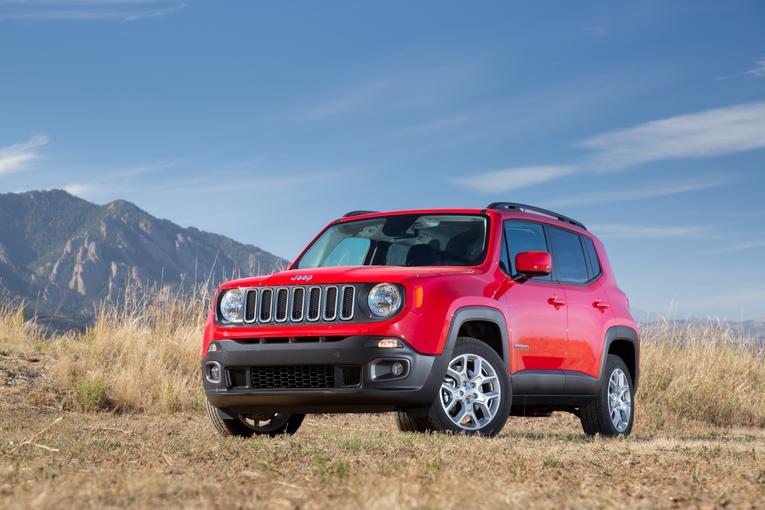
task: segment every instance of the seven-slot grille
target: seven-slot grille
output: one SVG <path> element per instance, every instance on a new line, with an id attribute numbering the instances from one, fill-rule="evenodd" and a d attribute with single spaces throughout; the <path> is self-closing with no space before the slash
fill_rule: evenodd
<path id="1" fill-rule="evenodd" d="M 311 322 L 323 321 L 328 322 L 353 320 L 355 311 L 356 289 L 353 285 L 323 285 L 319 286 L 294 286 L 251 288 L 245 289 L 245 306 L 244 323 L 249 324 L 298 323 L 306 321 Z"/>

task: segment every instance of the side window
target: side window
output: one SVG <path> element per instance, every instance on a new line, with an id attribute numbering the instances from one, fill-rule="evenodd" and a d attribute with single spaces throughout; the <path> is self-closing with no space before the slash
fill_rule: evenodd
<path id="1" fill-rule="evenodd" d="M 386 264 L 396 266 L 406 266 L 406 260 L 409 249 L 409 247 L 402 244 L 395 243 L 390 245 L 387 254 Z"/>
<path id="2" fill-rule="evenodd" d="M 556 273 L 558 280 L 565 283 L 586 283 L 589 279 L 586 261 L 579 234 L 553 227 L 548 227 L 548 232 L 550 243 L 552 250 L 552 261 L 553 269 Z"/>
<path id="3" fill-rule="evenodd" d="M 508 244 L 510 267 L 511 265 L 511 274 L 516 274 L 515 261 L 517 254 L 524 252 L 548 252 L 548 248 L 543 226 L 538 223 L 525 221 L 509 220 L 504 223 L 504 229 Z M 535 280 L 551 280 L 551 275 L 535 278 Z"/>
<path id="4" fill-rule="evenodd" d="M 592 273 L 591 278 L 595 278 L 601 274 L 601 267 L 595 247 L 593 241 L 588 237 L 582 236 L 582 240 L 586 255 L 589 262 Z"/>

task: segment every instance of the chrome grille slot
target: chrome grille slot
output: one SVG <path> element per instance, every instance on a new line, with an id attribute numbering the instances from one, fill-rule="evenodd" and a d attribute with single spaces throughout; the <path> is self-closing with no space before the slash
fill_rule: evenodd
<path id="1" fill-rule="evenodd" d="M 259 287 L 241 288 L 244 296 L 243 324 L 248 326 L 255 325 L 264 326 L 282 324 L 296 325 L 310 323 L 337 323 L 341 321 L 353 321 L 356 317 L 356 306 L 357 290 L 354 284 L 322 284 L 309 286 L 297 285 L 284 285 L 269 287 Z M 216 309 L 216 322 L 220 313 Z M 363 317 L 358 318 L 363 321 Z"/>
<path id="2" fill-rule="evenodd" d="M 324 312 L 323 317 L 325 321 L 334 321 L 337 317 L 338 293 L 338 288 L 335 286 L 330 286 L 325 288 L 325 293 Z"/>
<path id="3" fill-rule="evenodd" d="M 259 322 L 270 322 L 272 317 L 272 311 L 273 289 L 262 289 L 260 297 L 260 305 L 258 319 Z"/>
<path id="4" fill-rule="evenodd" d="M 285 287 L 281 287 L 276 290 L 276 296 L 275 319 L 276 322 L 285 322 L 288 317 L 289 293 L 289 289 Z"/>
<path id="5" fill-rule="evenodd" d="M 248 289 L 245 294 L 245 306 L 244 323 L 252 323 L 256 321 L 257 290 L 253 289 Z"/>
<path id="6" fill-rule="evenodd" d="M 311 287 L 308 292 L 308 302 L 307 321 L 316 321 L 320 319 L 321 296 L 322 292 L 321 288 L 317 287 Z"/>
<path id="7" fill-rule="evenodd" d="M 347 285 L 342 287 L 342 298 L 340 314 L 340 320 L 350 320 L 353 318 L 355 306 L 355 287 L 351 285 Z"/>
<path id="8" fill-rule="evenodd" d="M 304 314 L 305 292 L 305 288 L 301 287 L 294 287 L 292 292 L 291 311 L 290 317 L 291 321 L 295 322 L 299 322 L 303 320 Z"/>

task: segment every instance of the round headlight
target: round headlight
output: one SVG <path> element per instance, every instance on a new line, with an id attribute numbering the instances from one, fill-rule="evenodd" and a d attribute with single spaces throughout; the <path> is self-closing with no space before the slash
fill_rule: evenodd
<path id="1" fill-rule="evenodd" d="M 371 289 L 368 298 L 368 304 L 371 312 L 378 317 L 387 317 L 391 316 L 397 312 L 401 306 L 402 300 L 401 292 L 396 286 L 385 283 L 377 285 Z"/>
<path id="2" fill-rule="evenodd" d="M 225 322 L 232 323 L 242 322 L 243 314 L 243 293 L 239 288 L 225 291 L 220 301 L 220 313 L 221 317 Z"/>

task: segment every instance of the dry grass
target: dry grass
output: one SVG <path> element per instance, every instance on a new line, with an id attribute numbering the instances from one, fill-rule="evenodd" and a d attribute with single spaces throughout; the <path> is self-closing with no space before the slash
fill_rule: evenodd
<path id="1" fill-rule="evenodd" d="M 43 339 L 41 329 L 31 321 L 24 321 L 22 312 L 8 304 L 0 308 L 0 349 L 10 352 L 34 349 L 48 353 L 52 358 L 49 371 L 51 377 L 66 390 L 65 408 L 73 410 L 107 410 L 123 412 L 163 413 L 179 411 L 199 411 L 204 401 L 199 376 L 200 343 L 207 308 L 197 304 L 207 302 L 207 293 L 183 294 L 159 296 L 150 302 L 127 299 L 120 308 L 103 307 L 92 328 L 82 334 Z M 636 429 L 644 431 L 671 429 L 699 423 L 722 427 L 748 426 L 765 427 L 765 357 L 732 336 L 724 324 L 710 322 L 702 326 L 677 327 L 671 321 L 646 326 L 643 331 L 640 390 L 638 396 Z"/>
<path id="2" fill-rule="evenodd" d="M 638 398 L 638 421 L 642 427 L 655 430 L 681 428 L 694 420 L 722 427 L 741 426 L 765 427 L 765 354 L 754 349 L 753 344 L 735 338 L 724 324 L 711 321 L 703 325 L 678 327 L 668 322 L 660 322 L 643 328 L 641 376 Z"/>
<path id="3" fill-rule="evenodd" d="M 27 352 L 34 348 L 41 348 L 41 341 L 43 338 L 43 329 L 34 321 L 25 320 L 25 307 L 24 303 L 18 303 L 14 301 L 7 300 L 0 303 L 0 354 L 6 354 L 22 352 Z"/>
<path id="4" fill-rule="evenodd" d="M 207 302 L 206 295 L 180 293 L 161 297 L 150 302 L 128 300 L 120 307 L 102 307 L 93 326 L 82 335 L 56 342 L 56 362 L 52 369 L 53 376 L 71 390 L 69 404 L 87 410 L 107 409 L 123 412 L 152 412 L 161 413 L 202 408 L 204 397 L 199 376 L 200 348 L 205 318 L 205 308 L 198 304 Z"/>
<path id="5" fill-rule="evenodd" d="M 44 339 L 41 330 L 12 307 L 1 308 L 0 323 L 0 508 L 153 507 L 300 508 L 412 508 L 601 507 L 605 508 L 714 507 L 756 508 L 765 506 L 765 361 L 736 342 L 722 325 L 674 330 L 669 323 L 645 328 L 637 422 L 632 436 L 625 440 L 590 440 L 583 436 L 577 418 L 566 413 L 539 420 L 511 418 L 502 434 L 493 440 L 460 436 L 404 434 L 397 432 L 390 415 L 310 416 L 295 437 L 242 439 L 217 437 L 199 407 L 202 397 L 197 369 L 204 313 L 176 295 L 158 305 L 139 302 L 120 309 L 103 309 L 95 326 L 83 334 Z M 166 386 L 154 384 L 161 373 Z"/>
<path id="6" fill-rule="evenodd" d="M 294 437 L 244 439 L 219 438 L 200 415 L 135 416 L 99 414 L 70 414 L 35 440 L 39 446 L 26 445 L 0 460 L 0 508 L 30 508 L 381 508 L 689 508 L 758 508 L 765 504 L 765 434 L 760 430 L 729 430 L 723 435 L 692 430 L 670 435 L 635 435 L 626 440 L 587 440 L 581 435 L 577 420 L 568 414 L 546 419 L 512 419 L 499 437 L 490 440 L 471 437 L 398 433 L 388 415 L 361 415 L 311 416 Z M 21 414 L 20 426 L 13 425 L 8 417 L 0 419 L 0 443 L 6 451 L 12 442 L 17 445 L 57 418 L 60 414 Z"/>

